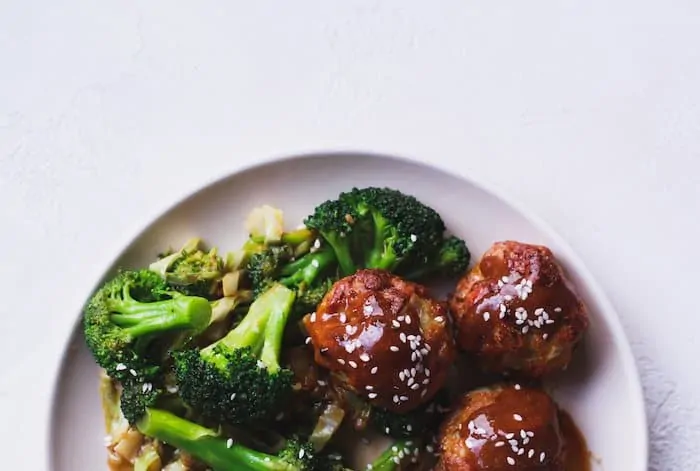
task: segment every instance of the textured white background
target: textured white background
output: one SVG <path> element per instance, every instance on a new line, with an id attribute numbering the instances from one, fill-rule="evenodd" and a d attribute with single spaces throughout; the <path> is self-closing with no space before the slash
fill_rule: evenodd
<path id="1" fill-rule="evenodd" d="M 175 2 L 0 0 L 0 244 L 3 248 L 0 275 L 2 338 L 0 345 L 0 430 L 4 461 L 10 469 L 44 470 L 43 445 L 53 369 L 82 299 L 114 255 L 147 222 L 175 200 L 213 179 L 257 158 L 306 150 L 353 148 L 411 155 L 489 184 L 534 209 L 571 243 L 606 289 L 621 316 L 643 376 L 651 436 L 651 470 L 696 470 L 700 434 L 697 313 L 700 177 L 700 3 L 695 0 L 417 1 Z"/>

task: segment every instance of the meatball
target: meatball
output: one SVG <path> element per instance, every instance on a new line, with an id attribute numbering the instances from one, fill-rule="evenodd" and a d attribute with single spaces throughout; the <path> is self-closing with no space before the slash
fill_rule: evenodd
<path id="1" fill-rule="evenodd" d="M 336 282 L 318 306 L 316 312 L 306 316 L 303 321 L 313 347 L 315 362 L 331 371 L 334 381 L 365 399 L 371 404 L 396 413 L 406 413 L 429 401 L 445 383 L 449 368 L 455 359 L 456 351 L 446 304 L 431 298 L 426 288 L 382 270 L 364 269 Z"/>
<path id="2" fill-rule="evenodd" d="M 564 471 L 564 462 L 565 445 L 559 422 L 559 409 L 549 395 L 541 390 L 511 385 L 500 384 L 487 389 L 474 390 L 465 395 L 441 426 L 439 443 L 440 449 L 440 460 L 436 469 L 440 471 Z"/>
<path id="3" fill-rule="evenodd" d="M 483 369 L 495 373 L 513 373 L 537 380 L 545 375 L 566 369 L 571 360 L 573 350 L 583 336 L 589 325 L 588 313 L 582 301 L 578 298 L 553 254 L 547 247 L 511 241 L 497 242 L 485 253 L 477 265 L 457 283 L 456 290 L 449 300 L 449 306 L 455 321 L 457 344 L 465 351 L 475 356 Z"/>

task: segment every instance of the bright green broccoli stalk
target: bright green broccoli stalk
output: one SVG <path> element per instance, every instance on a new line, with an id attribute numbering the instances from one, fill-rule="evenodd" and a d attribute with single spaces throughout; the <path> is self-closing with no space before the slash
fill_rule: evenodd
<path id="1" fill-rule="evenodd" d="M 138 430 L 145 435 L 161 441 L 191 455 L 216 471 L 326 471 L 317 467 L 311 446 L 294 440 L 288 440 L 284 449 L 273 455 L 254 450 L 232 440 L 224 438 L 216 432 L 163 410 L 149 408 L 137 425 Z"/>
<path id="2" fill-rule="evenodd" d="M 123 271 L 102 286 L 87 303 L 83 316 L 83 331 L 87 345 L 99 366 L 105 369 L 110 377 L 120 380 L 127 380 L 148 378 L 156 374 L 161 368 L 162 352 L 154 352 L 152 347 L 169 334 L 187 332 L 194 334 L 202 331 L 209 323 L 211 316 L 210 302 L 200 297 L 188 296 L 172 291 L 158 274 L 147 270 L 135 271 Z"/>
<path id="3" fill-rule="evenodd" d="M 336 200 L 329 200 L 316 207 L 313 214 L 304 219 L 305 224 L 319 233 L 334 251 L 343 275 L 349 275 L 359 268 L 382 269 L 399 274 L 421 269 L 426 264 L 439 264 L 439 252 L 443 248 L 446 227 L 442 218 L 434 209 L 424 204 L 414 197 L 393 189 L 373 187 L 354 188 L 350 191 L 341 193 Z M 461 256 L 452 261 L 451 249 L 445 253 L 443 271 L 454 271 L 450 264 L 464 264 Z"/>
<path id="4" fill-rule="evenodd" d="M 407 440 L 398 440 L 387 448 L 374 462 L 367 467 L 367 470 L 378 471 L 398 471 L 405 468 L 410 463 L 415 463 L 419 461 L 420 450 L 415 441 Z"/>
<path id="5" fill-rule="evenodd" d="M 292 391 L 292 371 L 281 367 L 279 360 L 283 335 L 287 320 L 295 299 L 295 292 L 280 284 L 274 284 L 251 304 L 248 312 L 237 326 L 221 339 L 201 350 L 191 349 L 173 353 L 176 380 L 183 400 L 205 417 L 223 423 L 242 423 L 268 418 L 277 412 L 284 403 L 285 396 Z"/>

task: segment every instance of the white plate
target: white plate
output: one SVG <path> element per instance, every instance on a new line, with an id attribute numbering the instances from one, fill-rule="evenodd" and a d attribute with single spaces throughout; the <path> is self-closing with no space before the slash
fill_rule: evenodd
<path id="1" fill-rule="evenodd" d="M 571 249 L 549 228 L 532 216 L 478 185 L 425 166 L 390 157 L 372 155 L 336 154 L 294 157 L 239 172 L 205 188 L 178 204 L 144 230 L 122 254 L 113 266 L 145 266 L 161 249 L 178 246 L 189 237 L 198 236 L 223 250 L 236 248 L 245 240 L 244 219 L 251 207 L 265 203 L 285 209 L 285 221 L 290 227 L 297 224 L 320 202 L 354 186 L 384 185 L 400 189 L 416 196 L 440 212 L 449 229 L 466 240 L 476 259 L 496 240 L 511 239 L 547 245 L 556 253 L 590 309 L 592 318 L 591 329 L 569 373 L 557 380 L 554 397 L 571 414 L 586 438 L 594 457 L 593 470 L 647 471 L 647 431 L 640 383 L 629 346 L 617 317 L 603 292 Z M 97 387 L 97 370 L 77 330 L 67 347 L 53 406 L 51 448 L 54 471 L 105 470 L 104 429 Z"/>

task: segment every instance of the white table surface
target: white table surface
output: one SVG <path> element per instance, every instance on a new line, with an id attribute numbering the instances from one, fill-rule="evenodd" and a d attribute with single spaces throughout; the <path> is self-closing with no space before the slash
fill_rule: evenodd
<path id="1" fill-rule="evenodd" d="M 697 318 L 700 169 L 700 3 L 693 0 L 485 1 L 212 2 L 29 0 L 0 2 L 0 246 L 4 247 L 0 270 L 2 334 L 0 345 L 0 429 L 4 463 L 25 470 L 45 469 L 42 444 L 46 431 L 53 368 L 84 296 L 112 258 L 142 226 L 177 199 L 217 177 L 262 158 L 308 150 L 360 149 L 408 155 L 488 184 L 533 209 L 567 239 L 607 290 L 623 321 L 643 377 L 651 435 L 651 470 L 700 470 L 697 454 L 700 432 Z"/>

